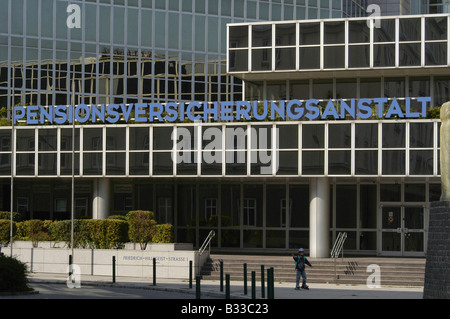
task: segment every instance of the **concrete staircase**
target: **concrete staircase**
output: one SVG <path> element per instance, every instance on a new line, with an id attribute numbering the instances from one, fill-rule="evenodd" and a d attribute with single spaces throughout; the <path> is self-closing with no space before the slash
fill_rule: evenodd
<path id="1" fill-rule="evenodd" d="M 313 267 L 306 266 L 308 283 L 322 283 L 359 284 L 366 285 L 368 277 L 372 274 L 374 270 L 368 271 L 368 266 L 374 264 L 380 266 L 381 280 L 381 286 L 424 286 L 425 262 L 425 258 L 396 258 L 374 257 L 346 257 L 335 259 L 320 259 L 308 258 Z M 267 281 L 267 269 L 273 266 L 275 281 L 281 282 L 294 282 L 296 277 L 293 258 L 288 256 L 242 255 L 211 255 L 203 267 L 201 272 L 203 280 L 220 280 L 220 260 L 223 260 L 223 275 L 229 274 L 231 280 L 243 280 L 244 276 L 243 271 L 245 262 L 247 265 L 247 280 L 250 285 L 252 271 L 256 271 L 256 280 L 259 281 L 261 273 L 261 265 L 264 265 L 264 276 Z"/>

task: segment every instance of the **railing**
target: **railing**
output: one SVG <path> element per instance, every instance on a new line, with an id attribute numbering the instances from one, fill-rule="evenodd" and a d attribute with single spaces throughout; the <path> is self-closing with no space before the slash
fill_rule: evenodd
<path id="1" fill-rule="evenodd" d="M 343 246 L 345 241 L 347 237 L 347 233 L 345 232 L 342 233 L 340 232 L 337 237 L 333 246 L 331 253 L 331 257 L 334 258 L 335 270 L 335 278 L 338 279 L 337 273 L 336 260 L 342 252 L 342 260 L 343 258 Z"/>
<path id="2" fill-rule="evenodd" d="M 199 251 L 199 255 L 201 256 L 205 250 L 208 245 L 210 250 L 210 243 L 212 239 L 215 235 L 215 232 L 212 230 L 211 230 L 208 235 L 204 242 L 200 248 Z"/>

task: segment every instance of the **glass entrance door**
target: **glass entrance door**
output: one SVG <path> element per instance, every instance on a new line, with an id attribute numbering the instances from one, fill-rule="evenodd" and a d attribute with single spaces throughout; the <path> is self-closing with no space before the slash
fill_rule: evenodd
<path id="1" fill-rule="evenodd" d="M 383 255 L 404 256 L 420 256 L 424 255 L 424 237 L 425 233 L 424 226 L 424 208 L 420 206 L 387 206 L 382 208 L 381 219 L 382 230 L 381 243 L 381 252 Z"/>

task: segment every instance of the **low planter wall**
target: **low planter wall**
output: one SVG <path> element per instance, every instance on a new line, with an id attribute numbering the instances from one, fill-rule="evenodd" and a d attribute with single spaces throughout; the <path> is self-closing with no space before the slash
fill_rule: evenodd
<path id="1" fill-rule="evenodd" d="M 72 263 L 80 267 L 81 275 L 97 275 L 112 276 L 112 257 L 115 256 L 116 266 L 116 276 L 146 277 L 153 278 L 153 259 L 156 259 L 156 278 L 171 279 L 189 279 L 189 261 L 192 261 L 194 276 L 200 274 L 201 268 L 208 257 L 207 251 L 201 257 L 197 251 L 193 251 L 192 244 L 154 244 L 148 245 L 146 250 L 140 250 L 139 245 L 130 244 L 124 249 L 73 249 Z M 28 270 L 32 272 L 59 273 L 68 274 L 69 257 L 72 253 L 72 249 L 64 248 L 64 244 L 40 242 L 38 248 L 33 248 L 30 242 L 14 242 L 12 255 L 28 265 Z M 10 247 L 3 247 L 4 255 L 10 255 Z"/>

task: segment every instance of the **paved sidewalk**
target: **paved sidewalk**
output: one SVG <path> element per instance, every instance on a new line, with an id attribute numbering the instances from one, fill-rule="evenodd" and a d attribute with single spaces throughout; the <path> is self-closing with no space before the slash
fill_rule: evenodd
<path id="1" fill-rule="evenodd" d="M 351 285 L 321 284 L 309 283 L 310 290 L 294 290 L 295 283 L 275 282 L 274 299 L 423 299 L 423 287 L 393 287 L 369 288 L 363 285 Z M 182 292 L 196 295 L 196 284 L 194 279 L 192 284 L 192 288 L 189 288 L 189 281 L 177 279 L 157 279 L 155 287 L 152 278 L 124 277 L 116 277 L 116 282 L 112 284 L 112 277 L 108 276 L 97 276 L 81 275 L 81 287 L 87 285 L 147 289 L 178 292 Z M 28 277 L 30 283 L 39 283 L 66 284 L 67 276 L 63 274 L 41 273 L 31 273 Z M 225 299 L 225 280 L 222 293 L 220 290 L 220 281 L 212 280 L 201 280 L 201 295 L 221 299 Z M 230 281 L 230 297 L 233 299 L 252 299 L 252 289 L 250 280 L 248 281 L 247 295 L 244 294 L 243 281 Z M 255 299 L 262 299 L 260 285 L 257 281 L 255 289 Z M 265 298 L 267 298 L 267 285 L 265 291 Z"/>

